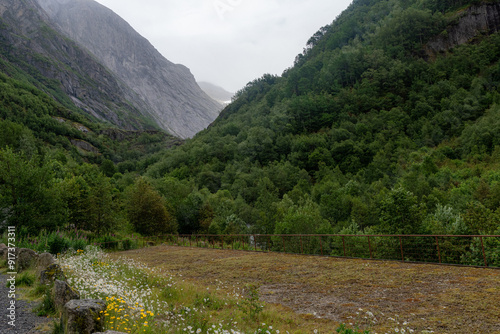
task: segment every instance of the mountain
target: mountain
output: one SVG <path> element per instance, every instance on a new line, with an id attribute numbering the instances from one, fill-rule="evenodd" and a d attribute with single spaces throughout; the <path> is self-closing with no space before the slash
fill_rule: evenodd
<path id="1" fill-rule="evenodd" d="M 26 1 L 0 0 L 0 67 L 3 72 L 15 78 L 23 78 L 50 95 L 69 109 L 89 115 L 95 120 L 103 122 L 108 122 L 124 129 L 152 129 L 158 127 L 143 112 L 146 106 L 132 90 L 95 59 L 92 55 L 62 34 L 52 25 L 48 16 L 40 7 L 36 1 L 30 0 Z"/>
<path id="2" fill-rule="evenodd" d="M 234 94 L 227 91 L 223 88 L 214 84 L 207 82 L 198 82 L 198 84 L 202 90 L 203 90 L 213 99 L 222 104 L 227 104 L 231 102 L 231 98 L 235 95 Z"/>
<path id="3" fill-rule="evenodd" d="M 498 166 L 500 162 L 500 6 L 497 1 L 455 0 L 355 0 L 342 14 L 311 37 L 303 51 L 281 77 L 266 74 L 241 89 L 211 126 L 180 147 L 165 153 L 161 160 L 148 168 L 146 175 L 180 191 L 163 193 L 174 209 L 181 233 L 203 232 L 214 233 L 264 233 L 305 234 L 312 233 L 465 234 L 500 233 L 500 188 Z"/>
<path id="4" fill-rule="evenodd" d="M 163 129 L 182 138 L 191 137 L 209 125 L 217 116 L 221 108 L 218 104 L 207 96 L 197 84 L 189 69 L 182 65 L 174 64 L 166 59 L 144 38 L 140 35 L 125 21 L 109 9 L 91 0 L 39 0 L 40 4 L 64 34 L 90 52 L 101 63 L 136 93 L 140 97 L 141 103 L 147 106 L 144 110 Z"/>

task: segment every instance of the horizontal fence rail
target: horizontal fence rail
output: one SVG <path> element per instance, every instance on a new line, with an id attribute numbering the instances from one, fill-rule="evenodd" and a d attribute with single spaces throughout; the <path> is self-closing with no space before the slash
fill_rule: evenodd
<path id="1" fill-rule="evenodd" d="M 324 234 L 304 235 L 271 235 L 265 234 L 215 235 L 202 234 L 198 235 L 167 235 L 135 239 L 138 247 L 143 247 L 163 244 L 180 246 L 253 251 L 258 252 L 275 252 L 310 255 L 381 260 L 393 260 L 407 262 L 429 263 L 459 265 L 495 268 L 500 268 L 500 235 L 328 235 Z M 99 244 L 105 248 L 120 248 L 120 241 L 113 241 L 113 244 L 107 243 Z"/>

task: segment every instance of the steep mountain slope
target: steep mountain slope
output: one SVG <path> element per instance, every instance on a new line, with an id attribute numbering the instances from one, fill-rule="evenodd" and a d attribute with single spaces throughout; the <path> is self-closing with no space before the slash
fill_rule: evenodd
<path id="1" fill-rule="evenodd" d="M 162 56 L 146 39 L 141 36 L 127 23 L 117 15 L 105 7 L 91 0 L 38 0 L 49 15 L 67 35 L 92 53 L 101 62 L 136 92 L 149 107 L 147 111 L 163 129 L 183 138 L 191 137 L 195 134 L 209 125 L 217 116 L 220 110 L 220 106 L 206 95 L 196 83 L 188 68 L 182 65 L 173 64 Z"/>
<path id="2" fill-rule="evenodd" d="M 165 195 L 175 208 L 181 232 L 206 231 L 212 233 L 251 232 L 260 233 L 324 233 L 329 232 L 360 233 L 364 231 L 386 233 L 495 233 L 500 227 L 500 175 L 498 171 L 500 148 L 500 89 L 500 45 L 498 1 L 442 0 L 356 0 L 332 24 L 322 28 L 309 40 L 303 54 L 297 56 L 294 66 L 286 70 L 281 77 L 266 75 L 248 84 L 210 127 L 180 148 L 166 153 L 162 160 L 149 168 L 147 175 L 167 183 L 169 188 L 182 189 L 183 197 L 164 190 Z M 444 39 L 443 50 L 434 46 L 438 39 Z"/>
<path id="3" fill-rule="evenodd" d="M 49 94 L 69 109 L 86 113 L 99 120 L 110 123 L 125 129 L 137 129 L 154 128 L 156 124 L 141 113 L 145 106 L 133 91 L 115 77 L 112 73 L 99 63 L 87 52 L 60 33 L 52 26 L 48 17 L 35 0 L 24 1 L 0 0 L 0 67 L 2 71 L 14 77 L 23 78 Z"/>

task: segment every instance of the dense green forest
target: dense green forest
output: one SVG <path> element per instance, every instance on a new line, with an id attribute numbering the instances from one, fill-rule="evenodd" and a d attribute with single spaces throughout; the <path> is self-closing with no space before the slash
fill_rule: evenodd
<path id="1" fill-rule="evenodd" d="M 28 233 L 71 226 L 96 233 L 124 231 L 135 231 L 146 235 L 162 233 L 281 233 L 500 234 L 500 33 L 483 33 L 466 43 L 438 53 L 429 52 L 425 46 L 436 36 L 446 36 L 460 14 L 474 4 L 486 4 L 492 1 L 439 0 L 355 0 L 333 23 L 320 29 L 308 42 L 303 52 L 282 76 L 264 75 L 246 85 L 210 127 L 182 145 L 171 148 L 176 140 L 160 133 L 145 133 L 123 140 L 113 140 L 105 128 L 62 106 L 26 82 L 0 75 L 0 221 L 21 226 Z M 93 153 L 77 149 L 71 139 L 86 141 L 98 150 Z"/>

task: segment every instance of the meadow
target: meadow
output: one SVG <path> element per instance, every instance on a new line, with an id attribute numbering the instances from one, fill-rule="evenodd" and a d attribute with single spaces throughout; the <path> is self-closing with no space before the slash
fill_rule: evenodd
<path id="1" fill-rule="evenodd" d="M 134 333 L 383 333 L 500 333 L 500 270 L 380 261 L 372 261 L 295 255 L 177 247 L 164 245 L 107 254 L 91 247 L 87 251 L 61 257 L 61 262 L 70 277 L 70 282 L 87 298 L 106 298 L 109 305 L 105 315 L 108 328 Z"/>

